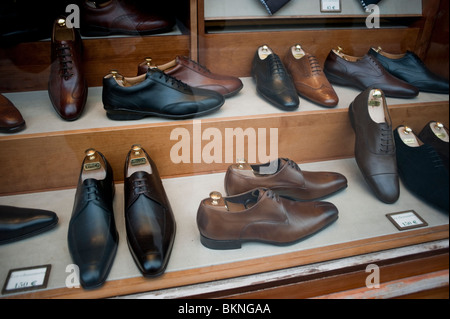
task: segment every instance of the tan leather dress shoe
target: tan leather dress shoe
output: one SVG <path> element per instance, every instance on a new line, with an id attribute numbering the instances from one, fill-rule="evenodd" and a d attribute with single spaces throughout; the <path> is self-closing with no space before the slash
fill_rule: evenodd
<path id="1" fill-rule="evenodd" d="M 235 195 L 246 192 L 255 188 L 262 187 L 269 188 L 281 196 L 296 200 L 303 201 L 316 200 L 333 194 L 347 187 L 347 179 L 342 174 L 333 172 L 314 172 L 302 171 L 296 163 L 289 159 L 281 158 L 276 162 L 270 162 L 271 166 L 275 168 L 274 172 L 268 173 L 263 172 L 269 168 L 268 164 L 260 165 L 250 165 L 246 163 L 234 164 L 228 168 L 225 178 L 225 189 L 228 195 Z"/>
<path id="2" fill-rule="evenodd" d="M 333 204 L 326 202 L 299 202 L 280 197 L 270 190 L 263 188 L 259 188 L 240 195 L 222 198 L 220 193 L 215 192 L 211 193 L 210 198 L 204 199 L 200 204 L 197 215 L 197 223 L 200 234 L 201 242 L 205 247 L 213 249 L 239 249 L 244 242 L 259 242 L 276 245 L 290 245 L 318 232 L 338 219 L 338 210 Z"/>
<path id="3" fill-rule="evenodd" d="M 0 93 L 0 133 L 15 133 L 20 131 L 25 128 L 26 124 L 20 112 L 9 99 L 4 96 Z"/>
<path id="4" fill-rule="evenodd" d="M 151 58 L 148 58 L 138 66 L 138 75 L 146 73 L 149 68 L 157 68 L 167 74 L 193 87 L 211 90 L 215 91 L 221 94 L 225 97 L 230 97 L 238 93 L 243 87 L 242 81 L 236 77 L 216 74 L 211 72 L 203 66 L 183 56 L 177 56 L 174 60 L 162 65 L 155 66 L 151 64 Z"/>
<path id="5" fill-rule="evenodd" d="M 326 77 L 316 57 L 305 51 L 298 44 L 291 47 L 285 56 L 283 62 L 290 73 L 293 79 L 296 90 L 301 96 L 313 102 L 325 107 L 333 107 L 337 106 L 339 99 L 334 89 Z"/>

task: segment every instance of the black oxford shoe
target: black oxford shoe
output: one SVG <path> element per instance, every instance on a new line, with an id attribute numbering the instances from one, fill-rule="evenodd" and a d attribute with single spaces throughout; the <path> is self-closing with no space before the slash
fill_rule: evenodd
<path id="1" fill-rule="evenodd" d="M 260 47 L 259 47 L 255 54 L 252 65 L 252 76 L 256 83 L 257 92 L 265 99 L 273 105 L 285 111 L 293 111 L 298 109 L 300 103 L 298 95 L 292 79 L 279 57 L 268 47 L 265 45 Z"/>
<path id="2" fill-rule="evenodd" d="M 125 182 L 124 186 L 125 198 L 125 217 L 128 245 L 137 266 L 144 276 L 149 277 L 155 277 L 163 274 L 167 266 L 175 237 L 176 225 L 173 213 L 168 199 L 156 166 L 145 150 L 138 145 L 134 145 L 128 154 L 125 165 Z"/>
<path id="3" fill-rule="evenodd" d="M 4 205 L 0 205 L 0 244 L 4 244 L 13 242 L 34 236 L 47 231 L 53 228 L 58 224 L 58 216 L 53 212 L 45 210 L 10 206 Z"/>
<path id="4" fill-rule="evenodd" d="M 114 260 L 118 244 L 119 237 L 116 229 L 113 208 L 114 186 L 112 169 L 106 159 L 100 152 L 91 149 L 86 151 L 86 156 L 83 162 L 76 193 L 74 205 L 68 232 L 68 247 L 74 263 L 78 265 L 80 272 L 80 284 L 85 288 L 95 288 L 101 286 L 106 280 Z"/>

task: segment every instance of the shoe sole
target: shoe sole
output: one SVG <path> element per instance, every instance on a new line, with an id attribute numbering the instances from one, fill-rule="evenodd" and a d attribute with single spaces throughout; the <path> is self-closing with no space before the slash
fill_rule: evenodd
<path id="1" fill-rule="evenodd" d="M 188 119 L 193 118 L 197 116 L 203 116 L 214 112 L 218 110 L 223 106 L 224 102 L 221 103 L 221 104 L 211 109 L 202 112 L 198 112 L 189 114 L 177 115 L 164 114 L 155 112 L 144 112 L 132 111 L 125 109 L 108 110 L 109 106 L 105 106 L 107 117 L 112 120 L 124 121 L 129 120 L 137 120 L 142 119 L 146 117 L 158 117 L 176 120 Z"/>
<path id="2" fill-rule="evenodd" d="M 247 239 L 249 240 L 216 240 L 208 238 L 200 234 L 200 240 L 203 246 L 210 249 L 219 250 L 227 250 L 238 249 L 242 248 L 242 244 L 251 242 L 258 243 L 268 244 L 281 247 L 285 246 L 289 246 L 297 243 L 307 239 L 313 236 L 326 228 L 334 223 L 338 218 L 337 214 L 336 217 L 325 226 L 322 228 L 306 236 L 291 242 L 282 243 L 273 241 L 255 240 Z"/>

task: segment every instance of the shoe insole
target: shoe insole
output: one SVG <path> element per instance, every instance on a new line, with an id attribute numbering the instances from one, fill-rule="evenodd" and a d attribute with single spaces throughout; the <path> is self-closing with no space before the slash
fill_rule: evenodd
<path id="1" fill-rule="evenodd" d="M 417 138 L 412 130 L 404 126 L 400 126 L 397 130 L 398 133 L 400 138 L 407 146 L 412 147 L 419 147 L 421 143 L 420 142 L 418 138 Z"/>

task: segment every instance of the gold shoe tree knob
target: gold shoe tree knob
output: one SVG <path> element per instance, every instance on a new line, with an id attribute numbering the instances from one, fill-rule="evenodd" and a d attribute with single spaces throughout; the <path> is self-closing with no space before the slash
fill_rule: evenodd
<path id="1" fill-rule="evenodd" d="M 92 148 L 90 148 L 85 151 L 85 156 L 90 160 L 94 160 L 96 157 L 96 150 Z"/>
<path id="2" fill-rule="evenodd" d="M 212 192 L 211 192 L 209 196 L 212 201 L 211 200 L 211 204 L 215 206 L 219 205 L 221 200 L 222 200 L 222 194 L 220 192 L 214 191 Z"/>

